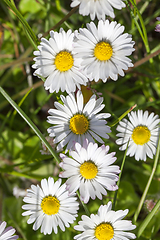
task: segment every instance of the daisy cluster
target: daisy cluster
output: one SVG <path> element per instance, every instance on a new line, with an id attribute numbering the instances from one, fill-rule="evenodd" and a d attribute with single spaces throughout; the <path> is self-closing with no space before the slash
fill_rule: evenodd
<path id="1" fill-rule="evenodd" d="M 107 191 L 115 191 L 118 189 L 117 182 L 120 171 L 119 166 L 114 165 L 116 159 L 115 152 L 109 152 L 109 146 L 105 146 L 104 139 L 109 139 L 111 128 L 107 125 L 107 121 L 111 114 L 100 112 L 105 106 L 103 103 L 103 97 L 98 97 L 93 93 L 86 103 L 81 88 L 93 81 L 97 82 L 102 81 L 106 83 L 109 79 L 117 81 L 119 76 L 123 77 L 127 69 L 134 66 L 129 57 L 134 50 L 134 42 L 131 35 L 124 32 L 125 28 L 119 22 L 106 20 L 106 15 L 115 18 L 113 7 L 120 10 L 126 6 L 123 0 L 72 0 L 71 7 L 79 6 L 79 13 L 84 16 L 90 15 L 92 21 L 85 26 L 73 32 L 70 29 L 66 32 L 61 28 L 59 32 L 51 31 L 49 40 L 42 38 L 37 51 L 34 51 L 34 75 L 45 78 L 44 88 L 51 93 L 62 91 L 67 93 L 60 96 L 60 100 L 54 103 L 54 108 L 49 110 L 48 122 L 52 125 L 47 129 L 49 137 L 53 138 L 53 145 L 60 154 L 61 161 L 60 166 L 62 170 L 59 174 L 59 179 L 56 181 L 51 177 L 41 180 L 41 186 L 37 185 L 32 185 L 24 198 L 24 216 L 29 216 L 28 224 L 33 223 L 33 230 L 39 229 L 44 235 L 58 232 L 58 227 L 63 231 L 73 223 L 78 215 L 79 205 L 76 194 L 78 190 L 81 202 L 85 204 L 96 198 L 102 200 L 103 196 L 107 196 Z M 118 133 L 116 143 L 120 145 L 120 150 L 127 150 L 127 155 L 134 156 L 136 160 L 142 160 L 146 161 L 147 157 L 151 158 L 155 155 L 159 134 L 159 116 L 146 111 L 139 110 L 128 114 L 128 119 L 122 119 L 117 126 Z M 112 210 L 112 203 L 110 201 L 105 205 L 101 205 L 98 210 L 98 214 L 92 214 L 90 216 L 83 215 L 81 220 L 74 228 L 81 233 L 73 238 L 80 240 L 90 239 L 101 240 L 116 240 L 120 239 L 125 240 L 136 238 L 135 234 L 129 232 L 137 227 L 128 220 L 121 220 L 127 215 L 128 210 L 120 210 L 116 211 Z M 97 26 L 93 21 L 97 17 L 98 21 Z M 68 179 L 62 185 L 62 178 Z"/>

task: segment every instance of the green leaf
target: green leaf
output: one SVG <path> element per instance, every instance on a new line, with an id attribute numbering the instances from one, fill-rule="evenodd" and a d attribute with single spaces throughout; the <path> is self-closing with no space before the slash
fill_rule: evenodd
<path id="1" fill-rule="evenodd" d="M 160 207 L 160 199 L 156 204 L 152 210 L 147 216 L 140 226 L 138 230 L 138 232 L 137 236 L 140 237 L 144 230 L 155 215 L 157 211 Z M 160 220 L 160 215 L 159 218 L 158 220 Z M 153 224 L 152 225 L 153 227 Z"/>
<path id="2" fill-rule="evenodd" d="M 32 13 L 36 13 L 42 9 L 42 6 L 44 9 L 44 6 L 37 1 L 31 0 L 21 0 L 19 6 L 19 8 L 23 15 L 24 14 L 27 12 Z"/>
<path id="3" fill-rule="evenodd" d="M 59 158 L 57 154 L 53 149 L 51 146 L 40 131 L 39 130 L 31 120 L 24 112 L 10 97 L 3 89 L 4 88 L 0 87 L 0 91 L 2 94 L 8 101 L 17 111 L 20 115 L 32 129 L 41 140 L 42 141 L 43 141 L 46 146 L 53 156 L 58 163 L 60 162 Z"/>
<path id="4" fill-rule="evenodd" d="M 131 216 L 135 212 L 137 205 L 139 201 L 139 198 L 136 193 L 133 186 L 130 182 L 121 180 L 120 185 L 117 196 L 116 210 L 121 209 L 129 209 L 129 212 L 127 216 Z"/>

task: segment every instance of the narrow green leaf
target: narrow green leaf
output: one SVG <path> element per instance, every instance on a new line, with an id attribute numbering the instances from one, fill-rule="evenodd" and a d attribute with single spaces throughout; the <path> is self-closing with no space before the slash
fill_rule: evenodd
<path id="1" fill-rule="evenodd" d="M 135 1 L 130 0 L 126 0 L 125 2 L 129 9 L 132 17 L 135 22 L 135 23 L 140 34 L 145 46 L 147 53 L 150 53 L 150 50 L 148 40 L 146 28 L 142 17 L 135 3 L 133 2 Z M 130 8 L 129 1 L 130 1 L 134 8 L 134 9 L 138 16 L 141 24 L 141 27 L 140 26 L 135 15 L 133 10 Z M 142 29 L 140 28 L 142 27 Z"/>
<path id="2" fill-rule="evenodd" d="M 144 191 L 139 203 L 139 204 L 136 210 L 135 214 L 133 218 L 133 223 L 135 223 L 136 222 L 140 212 L 145 200 L 147 194 L 150 186 L 153 179 L 154 174 L 156 170 L 159 158 L 160 148 L 160 136 L 159 134 L 158 146 L 157 144 L 157 149 L 154 162 L 151 174 L 150 175 L 150 176 Z"/>
<path id="3" fill-rule="evenodd" d="M 111 127 L 116 126 L 114 125 L 118 124 L 118 122 L 122 120 L 125 116 L 137 106 L 137 104 L 136 104 L 133 106 L 120 116 L 117 120 L 113 122 L 110 126 Z"/>
<path id="4" fill-rule="evenodd" d="M 43 141 L 43 142 L 50 152 L 58 163 L 60 162 L 59 158 L 57 154 L 53 149 L 49 143 L 48 142 L 43 135 L 35 125 L 30 119 L 24 112 L 10 97 L 4 90 L 1 86 L 0 88 L 0 91 L 1 93 L 8 101 L 19 114 L 26 122 L 32 129 L 34 131 L 41 141 Z"/>
<path id="5" fill-rule="evenodd" d="M 24 96 L 19 103 L 18 106 L 21 107 L 21 106 L 29 94 L 33 89 L 32 87 Z M 18 111 L 14 110 L 12 117 L 10 121 L 10 126 L 12 126 L 12 124 L 17 113 L 17 112 Z"/>
<path id="6" fill-rule="evenodd" d="M 119 179 L 117 183 L 117 185 L 119 189 L 119 187 L 121 178 L 123 169 L 124 168 L 124 164 L 126 159 L 127 149 L 128 151 L 129 140 L 127 146 L 127 147 L 125 151 L 121 166 L 121 170 L 120 168 L 121 171 L 119 175 Z M 114 211 L 116 202 L 118 192 L 118 189 L 117 190 L 117 191 L 115 191 L 113 202 L 112 208 Z"/>
<path id="7" fill-rule="evenodd" d="M 31 28 L 27 22 L 18 10 L 13 2 L 11 2 L 8 0 L 3 0 L 11 9 L 15 14 L 22 24 L 26 31 L 25 30 L 25 34 L 27 30 L 27 32 L 31 38 L 32 40 L 31 44 L 33 45 L 33 41 L 34 43 L 34 47 L 38 48 L 37 47 L 38 43 L 38 40 L 36 36 Z M 28 39 L 28 34 L 27 37 Z"/>
<path id="8" fill-rule="evenodd" d="M 140 226 L 139 227 L 137 235 L 138 239 L 139 238 L 149 223 L 153 217 L 156 213 L 157 211 L 160 207 L 160 199 L 159 199 L 156 204 L 152 210 L 147 216 Z"/>

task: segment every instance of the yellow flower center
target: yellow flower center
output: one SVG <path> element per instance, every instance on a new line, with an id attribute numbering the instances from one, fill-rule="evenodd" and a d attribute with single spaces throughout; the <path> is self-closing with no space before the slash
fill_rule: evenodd
<path id="1" fill-rule="evenodd" d="M 90 161 L 87 161 L 83 163 L 80 167 L 80 172 L 82 176 L 86 179 L 91 179 L 95 178 L 98 172 L 98 168 L 97 167 L 94 163 Z"/>
<path id="2" fill-rule="evenodd" d="M 110 59 L 113 53 L 113 51 L 111 45 L 108 43 L 103 41 L 98 43 L 97 43 L 94 49 L 94 54 L 97 59 L 101 61 L 105 61 Z"/>
<path id="3" fill-rule="evenodd" d="M 69 126 L 72 132 L 76 134 L 83 134 L 88 130 L 89 126 L 89 122 L 87 118 L 82 114 L 77 114 L 73 116 L 70 120 L 70 124 Z"/>
<path id="4" fill-rule="evenodd" d="M 132 138 L 135 143 L 135 144 L 139 145 L 143 145 L 149 141 L 150 139 L 151 134 L 149 129 L 145 126 L 138 126 L 133 130 L 132 137 Z"/>
<path id="5" fill-rule="evenodd" d="M 62 51 L 58 53 L 55 58 L 55 62 L 54 63 L 57 69 L 61 72 L 67 71 L 72 68 L 74 62 L 73 57 L 74 56 L 70 55 L 72 54 L 66 51 Z"/>
<path id="6" fill-rule="evenodd" d="M 58 213 L 60 206 L 59 200 L 55 197 L 51 196 L 48 196 L 44 198 L 43 199 L 41 203 L 41 207 L 44 213 L 48 215 L 50 215 Z"/>
<path id="7" fill-rule="evenodd" d="M 95 230 L 95 237 L 99 240 L 111 240 L 113 238 L 114 234 L 114 230 L 112 226 L 110 225 L 112 224 L 107 223 L 103 223 L 99 225 L 98 225 Z"/>

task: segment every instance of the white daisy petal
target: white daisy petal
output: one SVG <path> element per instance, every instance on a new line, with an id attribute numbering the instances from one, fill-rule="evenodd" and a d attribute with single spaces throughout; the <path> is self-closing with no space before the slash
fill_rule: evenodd
<path id="1" fill-rule="evenodd" d="M 132 156 L 136 155 L 135 156 L 136 161 L 142 160 L 146 161 L 147 156 L 152 159 L 156 152 L 156 149 L 158 141 L 160 129 L 159 124 L 160 120 L 158 115 L 154 115 L 154 113 L 149 114 L 148 111 L 143 112 L 142 110 L 138 110 L 137 112 L 132 112 L 128 114 L 129 121 L 126 119 L 122 119 L 124 120 L 120 121 L 118 127 L 117 125 L 117 130 L 119 133 L 115 136 L 119 137 L 121 137 L 115 141 L 119 145 L 123 145 L 118 149 L 123 150 L 125 150 L 127 146 L 128 141 L 130 141 L 128 146 L 127 155 Z"/>
<path id="2" fill-rule="evenodd" d="M 74 239 L 80 240 L 93 239 L 91 240 L 102 239 L 108 239 L 119 240 L 117 239 L 125 240 L 134 239 L 136 238 L 135 234 L 128 232 L 129 231 L 134 229 L 137 227 L 134 225 L 132 225 L 131 221 L 127 220 L 121 220 L 127 215 L 128 211 L 128 210 L 121 211 L 123 210 L 115 211 L 111 210 L 112 206 L 112 205 L 111 201 L 110 203 L 109 201 L 107 205 L 101 205 L 98 210 L 98 213 L 95 215 L 91 214 L 90 217 L 83 215 L 82 216 L 82 221 L 78 221 L 78 225 L 74 226 L 75 230 L 81 231 L 82 233 L 75 236 Z"/>
<path id="3" fill-rule="evenodd" d="M 69 227 L 69 223 L 73 223 L 77 216 L 77 212 L 79 207 L 79 205 L 73 194 L 69 196 L 69 192 L 66 189 L 66 184 L 61 185 L 61 179 L 55 182 L 53 178 L 49 177 L 48 180 L 44 178 L 41 182 L 41 189 L 38 184 L 37 186 L 32 185 L 32 190 L 34 194 L 27 193 L 27 195 L 24 199 L 26 203 L 30 203 L 22 206 L 23 210 L 30 210 L 32 211 L 27 211 L 21 214 L 25 216 L 29 215 L 30 217 L 26 223 L 30 224 L 34 222 L 33 229 L 36 230 L 41 227 L 41 231 L 44 235 L 52 233 L 52 229 L 56 234 L 58 225 L 64 232 L 65 226 Z M 42 199 L 38 193 L 40 188 L 44 195 Z M 37 202 L 33 201 L 37 198 Z M 64 216 L 67 215 L 68 219 Z"/>
<path id="4" fill-rule="evenodd" d="M 69 155 L 72 157 L 65 156 L 64 154 L 59 156 L 62 156 L 62 162 L 61 167 L 65 170 L 59 174 L 63 178 L 67 177 L 68 179 L 66 183 L 68 191 L 72 193 L 73 192 L 79 189 L 81 198 L 86 204 L 90 198 L 95 199 L 95 196 L 102 200 L 102 195 L 106 195 L 108 190 L 114 191 L 118 188 L 116 184 L 118 180 L 119 167 L 115 165 L 110 165 L 116 161 L 116 157 L 114 157 L 115 153 L 108 154 L 109 147 L 102 145 L 100 148 L 95 142 L 94 144 L 85 139 L 85 144 L 82 145 L 78 143 L 75 144 L 75 150 L 70 150 Z"/>
<path id="5" fill-rule="evenodd" d="M 96 95 L 93 95 L 86 104 L 83 104 L 83 96 L 81 91 L 78 91 L 77 94 L 70 94 L 65 97 L 61 94 L 61 99 L 64 104 L 61 104 L 57 102 L 54 103 L 56 109 L 50 109 L 48 113 L 52 116 L 48 116 L 48 122 L 54 125 L 47 129 L 50 136 L 54 137 L 54 143 L 58 143 L 57 148 L 58 151 L 62 149 L 66 145 L 66 152 L 69 149 L 73 149 L 75 142 L 80 142 L 78 143 L 82 144 L 86 137 L 89 141 L 94 142 L 94 139 L 103 144 L 103 140 L 101 138 L 109 139 L 108 133 L 111 133 L 110 127 L 106 125 L 107 123 L 106 118 L 110 117 L 109 113 L 98 113 L 104 108 L 104 104 L 102 104 L 103 98 L 96 99 Z"/>
<path id="6" fill-rule="evenodd" d="M 97 28 L 93 22 L 87 24 L 87 28 L 79 29 L 79 33 L 76 34 L 76 40 L 74 44 L 75 51 L 76 51 L 78 56 L 81 63 L 82 69 L 91 81 L 94 79 L 97 82 L 100 78 L 105 83 L 109 77 L 115 81 L 118 79 L 118 74 L 124 76 L 124 70 L 129 69 L 127 68 L 132 66 L 131 60 L 127 56 L 131 55 L 134 50 L 133 46 L 134 43 L 130 34 L 124 33 L 124 26 L 122 26 L 116 22 L 109 22 L 109 20 L 103 21 L 99 20 Z M 96 1 L 92 0 L 92 5 L 95 2 L 99 2 L 102 0 Z M 110 2 L 112 1 L 106 0 Z"/>
<path id="7" fill-rule="evenodd" d="M 90 17 L 93 21 L 94 20 L 96 16 L 98 19 L 102 19 L 105 20 L 105 15 L 109 16 L 112 18 L 114 18 L 115 17 L 114 10 L 113 8 L 118 9 L 120 10 L 126 6 L 124 2 L 124 0 L 97 0 L 99 1 L 91 0 L 72 0 L 71 7 L 75 7 L 79 5 L 79 14 L 86 16 L 90 15 Z"/>
<path id="8" fill-rule="evenodd" d="M 51 37 L 49 41 L 43 38 L 41 40 L 40 46 L 38 46 L 39 51 L 34 51 L 35 58 L 34 59 L 35 62 L 32 67 L 35 69 L 34 75 L 40 75 L 45 78 L 47 78 L 44 84 L 45 89 L 50 91 L 50 93 L 62 91 L 62 92 L 67 91 L 68 94 L 75 91 L 77 86 L 80 90 L 80 84 L 85 85 L 88 81 L 88 80 L 84 73 L 80 71 L 80 65 L 77 64 L 79 61 L 73 49 L 73 44 L 74 34 L 70 29 L 66 32 L 61 28 L 59 33 L 52 31 L 50 33 Z"/>
<path id="9" fill-rule="evenodd" d="M 17 231 L 12 227 L 11 226 L 6 228 L 7 223 L 4 221 L 2 221 L 4 222 L 0 221 L 0 240 L 15 240 L 19 238 L 19 236 L 17 235 L 12 235 Z"/>

